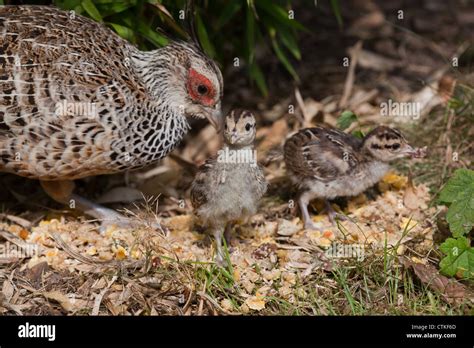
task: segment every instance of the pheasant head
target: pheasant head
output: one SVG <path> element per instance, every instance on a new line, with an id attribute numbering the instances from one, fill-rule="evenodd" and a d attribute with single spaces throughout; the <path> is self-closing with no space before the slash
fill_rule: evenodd
<path id="1" fill-rule="evenodd" d="M 195 45 L 187 42 L 174 42 L 164 47 L 150 52 L 141 52 L 133 57 L 134 67 L 147 86 L 150 93 L 166 104 L 172 113 L 183 115 L 188 117 L 205 118 L 219 131 L 221 123 L 221 99 L 223 95 L 223 79 L 220 70 L 214 61 L 209 58 Z"/>

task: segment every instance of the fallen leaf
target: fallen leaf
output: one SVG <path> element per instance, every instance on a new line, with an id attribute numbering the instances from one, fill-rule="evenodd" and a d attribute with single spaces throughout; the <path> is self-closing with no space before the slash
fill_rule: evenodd
<path id="1" fill-rule="evenodd" d="M 63 309 L 69 312 L 73 310 L 73 307 L 69 298 L 64 294 L 58 291 L 52 291 L 50 292 L 43 292 L 42 294 L 46 299 L 55 301 L 60 304 Z"/>
<path id="2" fill-rule="evenodd" d="M 474 302 L 474 294 L 463 284 L 453 279 L 450 279 L 442 275 L 438 272 L 437 268 L 430 264 L 426 264 L 414 263 L 407 259 L 403 259 L 402 264 L 409 269 L 411 267 L 421 282 L 428 285 L 433 290 L 441 294 L 444 300 L 449 303 L 462 303 L 465 299 L 469 299 L 472 302 Z"/>
<path id="3" fill-rule="evenodd" d="M 225 310 L 230 312 L 231 311 L 234 309 L 233 306 L 232 302 L 228 299 L 226 298 L 221 301 L 221 307 Z"/>
<path id="4" fill-rule="evenodd" d="M 32 284 L 39 283 L 44 273 L 49 270 L 49 267 L 48 262 L 42 261 L 40 261 L 28 269 L 26 271 L 26 276 Z"/>
<path id="5" fill-rule="evenodd" d="M 413 210 L 426 209 L 427 207 L 425 200 L 425 192 L 422 187 L 415 187 L 410 177 L 408 181 L 405 191 L 403 199 L 404 204 L 408 209 Z"/>
<path id="6" fill-rule="evenodd" d="M 300 230 L 300 228 L 295 224 L 288 220 L 282 219 L 281 218 L 278 222 L 277 234 L 283 236 L 290 236 L 294 234 Z"/>
<path id="7" fill-rule="evenodd" d="M 10 301 L 13 296 L 14 292 L 14 288 L 12 283 L 7 279 L 3 282 L 2 290 L 2 294 L 3 293 L 7 302 L 11 302 Z"/>
<path id="8" fill-rule="evenodd" d="M 259 311 L 265 308 L 265 302 L 263 296 L 250 296 L 250 297 L 246 299 L 245 303 L 248 307 L 249 308 L 253 310 Z"/>

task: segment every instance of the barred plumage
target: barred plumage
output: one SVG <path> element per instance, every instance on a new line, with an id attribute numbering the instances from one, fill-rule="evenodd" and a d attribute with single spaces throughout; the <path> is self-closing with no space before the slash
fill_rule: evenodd
<path id="1" fill-rule="evenodd" d="M 307 205 L 312 199 L 321 198 L 325 200 L 330 219 L 334 221 L 335 214 L 327 200 L 342 196 L 355 196 L 369 188 L 380 180 L 389 168 L 388 162 L 408 155 L 416 155 L 420 152 L 413 149 L 398 130 L 384 126 L 379 126 L 366 135 L 364 140 L 338 130 L 318 127 L 303 129 L 299 131 L 287 140 L 284 147 L 284 155 L 286 166 L 291 178 L 297 185 L 300 191 L 298 201 L 306 228 L 316 229 L 308 214 Z"/>
<path id="2" fill-rule="evenodd" d="M 0 14 L 0 170 L 44 181 L 56 181 L 71 180 L 93 175 L 113 173 L 152 164 L 167 154 L 179 143 L 190 127 L 185 116 L 206 117 L 217 127 L 223 88 L 222 76 L 215 63 L 208 58 L 193 43 L 173 42 L 167 46 L 150 52 L 142 52 L 107 28 L 87 18 L 51 7 L 39 6 L 1 6 Z"/>

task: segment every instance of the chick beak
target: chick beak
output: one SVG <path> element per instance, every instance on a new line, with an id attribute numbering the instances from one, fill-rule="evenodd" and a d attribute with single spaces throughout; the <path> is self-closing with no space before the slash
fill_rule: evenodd
<path id="1" fill-rule="evenodd" d="M 205 116 L 210 123 L 216 130 L 217 133 L 220 133 L 222 125 L 221 126 L 222 114 L 220 107 L 209 113 L 205 113 L 207 114 Z"/>
<path id="2" fill-rule="evenodd" d="M 238 136 L 237 131 L 234 131 L 231 135 L 231 140 L 230 138 L 231 144 L 235 144 L 237 140 Z"/>
<path id="3" fill-rule="evenodd" d="M 403 155 L 412 157 L 413 158 L 423 157 L 424 156 L 424 152 L 423 149 L 415 148 L 407 144 L 402 148 L 401 152 Z"/>

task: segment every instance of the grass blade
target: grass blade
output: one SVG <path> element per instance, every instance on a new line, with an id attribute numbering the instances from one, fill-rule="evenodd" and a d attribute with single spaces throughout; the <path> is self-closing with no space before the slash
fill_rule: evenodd
<path id="1" fill-rule="evenodd" d="M 297 60 L 301 60 L 301 53 L 300 51 L 294 35 L 293 34 L 293 33 L 288 30 L 281 28 L 278 31 L 279 36 L 283 44 L 291 53 Z"/>
<path id="2" fill-rule="evenodd" d="M 258 65 L 254 62 L 253 63 L 249 65 L 250 75 L 251 79 L 256 82 L 257 86 L 263 95 L 266 96 L 268 95 L 268 90 L 263 73 L 262 72 Z"/>
<path id="3" fill-rule="evenodd" d="M 343 21 L 342 16 L 340 10 L 340 5 L 338 0 L 330 0 L 331 6 L 337 21 L 340 29 L 342 29 L 343 25 Z"/>
<path id="4" fill-rule="evenodd" d="M 247 43 L 246 41 L 248 52 L 248 64 L 252 64 L 254 60 L 255 44 L 255 38 L 256 34 L 255 27 L 255 19 L 253 15 L 253 13 L 250 7 L 247 7 L 246 12 L 246 35 Z"/>
<path id="5" fill-rule="evenodd" d="M 196 20 L 197 32 L 198 38 L 204 50 L 211 58 L 215 57 L 216 53 L 214 47 L 211 42 L 208 35 L 206 28 L 199 13 L 197 11 L 196 13 Z"/>
<path id="6" fill-rule="evenodd" d="M 230 1 L 222 10 L 215 26 L 215 29 L 218 30 L 225 26 L 237 13 L 241 9 L 242 5 L 242 3 L 234 1 Z"/>
<path id="7" fill-rule="evenodd" d="M 296 81 L 299 82 L 299 77 L 294 69 L 292 65 L 283 51 L 280 47 L 276 38 L 275 31 L 273 28 L 269 28 L 273 48 L 278 58 L 283 65 Z"/>
<path id="8" fill-rule="evenodd" d="M 81 4 L 84 9 L 90 17 L 99 22 L 102 22 L 103 20 L 102 16 L 97 8 L 91 0 L 82 0 Z"/>
<path id="9" fill-rule="evenodd" d="M 135 33 L 131 28 L 115 23 L 107 22 L 106 24 L 112 27 L 114 30 L 116 32 L 123 38 L 131 42 L 135 42 L 136 40 Z"/>
<path id="10" fill-rule="evenodd" d="M 139 22 L 138 25 L 138 29 L 139 33 L 143 35 L 144 37 L 157 46 L 160 47 L 164 46 L 168 44 L 168 39 L 164 36 L 158 33 L 153 30 L 143 22 Z"/>

